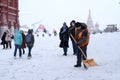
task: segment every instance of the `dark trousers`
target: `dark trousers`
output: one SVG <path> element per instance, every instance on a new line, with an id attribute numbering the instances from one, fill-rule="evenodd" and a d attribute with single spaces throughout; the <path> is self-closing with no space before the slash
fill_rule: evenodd
<path id="1" fill-rule="evenodd" d="M 31 54 L 32 47 L 28 47 L 28 57 L 29 57 L 33 56 Z"/>
<path id="2" fill-rule="evenodd" d="M 8 45 L 10 49 L 12 48 L 11 43 L 11 41 L 7 41 Z"/>
<path id="3" fill-rule="evenodd" d="M 82 54 L 82 53 L 78 47 L 77 50 L 78 48 L 77 53 L 77 65 L 81 65 L 82 60 L 85 60 L 85 58 Z M 86 56 L 87 56 L 87 52 L 86 54 L 87 50 L 87 46 L 83 46 L 85 47 L 80 47 Z"/>
<path id="4" fill-rule="evenodd" d="M 75 54 L 77 54 L 77 46 L 75 42 L 73 40 L 72 42 L 73 50 L 73 54 L 77 55 Z"/>
<path id="5" fill-rule="evenodd" d="M 67 47 L 63 47 L 63 50 L 66 55 L 67 53 Z"/>
<path id="6" fill-rule="evenodd" d="M 6 40 L 4 43 L 3 41 L 3 49 L 7 48 L 6 49 L 8 48 L 8 44 Z"/>
<path id="7" fill-rule="evenodd" d="M 15 46 L 14 57 L 16 57 L 17 49 L 19 49 L 19 57 L 23 56 L 22 55 L 21 50 L 21 45 L 16 45 L 15 43 Z"/>

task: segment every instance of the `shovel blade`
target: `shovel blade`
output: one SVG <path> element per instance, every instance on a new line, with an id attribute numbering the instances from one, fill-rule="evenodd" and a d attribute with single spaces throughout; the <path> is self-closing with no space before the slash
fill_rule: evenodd
<path id="1" fill-rule="evenodd" d="M 83 64 L 87 67 L 99 66 L 98 65 L 94 60 L 95 59 L 86 59 L 88 60 L 83 60 Z"/>

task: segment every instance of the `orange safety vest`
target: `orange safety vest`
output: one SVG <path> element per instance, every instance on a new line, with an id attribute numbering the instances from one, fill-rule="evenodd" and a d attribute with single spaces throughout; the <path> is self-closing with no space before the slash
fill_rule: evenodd
<path id="1" fill-rule="evenodd" d="M 82 30 L 82 31 L 78 33 L 77 38 L 78 41 L 82 39 L 83 36 L 82 35 L 83 32 L 87 30 L 87 33 L 88 31 L 88 29 L 84 29 L 86 30 Z M 89 38 L 90 36 L 88 32 L 87 34 L 87 39 L 83 44 L 79 44 L 79 46 L 83 46 L 88 45 L 89 41 Z M 78 30 L 77 28 L 76 32 Z"/>

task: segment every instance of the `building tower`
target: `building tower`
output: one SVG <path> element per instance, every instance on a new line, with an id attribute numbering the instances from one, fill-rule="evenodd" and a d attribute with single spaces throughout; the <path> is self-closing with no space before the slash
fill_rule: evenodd
<path id="1" fill-rule="evenodd" d="M 91 16 L 91 10 L 89 10 L 89 13 L 87 21 L 88 30 L 91 34 L 94 30 L 94 27 L 93 22 Z"/>
<path id="2" fill-rule="evenodd" d="M 18 16 L 19 18 L 18 14 L 19 10 L 18 9 L 18 0 L 0 0 L 0 38 L 1 36 L 6 29 L 8 29 L 14 34 L 15 31 L 19 29 L 19 23 Z"/>
<path id="3" fill-rule="evenodd" d="M 99 24 L 97 22 L 95 25 L 95 31 L 99 31 Z"/>

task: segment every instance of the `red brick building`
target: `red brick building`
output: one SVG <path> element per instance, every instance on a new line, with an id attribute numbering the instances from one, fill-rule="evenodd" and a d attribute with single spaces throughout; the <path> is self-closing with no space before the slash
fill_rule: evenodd
<path id="1" fill-rule="evenodd" d="M 15 31 L 19 29 L 19 22 L 18 17 L 19 19 L 18 12 L 19 12 L 18 7 L 18 0 L 0 0 L 0 38 L 1 36 L 6 29 L 8 29 L 14 34 Z"/>

